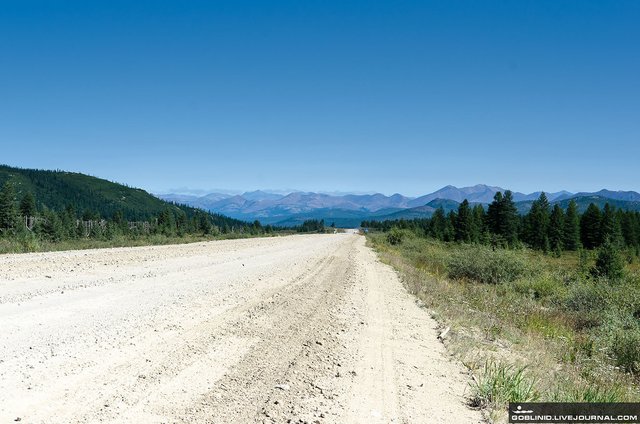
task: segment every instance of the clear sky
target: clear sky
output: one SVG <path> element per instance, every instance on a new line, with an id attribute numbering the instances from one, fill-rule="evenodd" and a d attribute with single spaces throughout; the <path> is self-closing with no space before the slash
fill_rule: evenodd
<path id="1" fill-rule="evenodd" d="M 160 193 L 176 187 L 233 189 L 294 188 L 303 190 L 400 192 L 409 195 L 424 194 L 449 183 L 457 186 L 485 183 L 521 191 L 550 190 L 640 189 L 640 1 L 537 0 L 533 1 L 386 1 L 364 0 L 219 1 L 153 0 L 60 1 L 0 0 L 0 162 L 16 166 L 80 171 Z"/>

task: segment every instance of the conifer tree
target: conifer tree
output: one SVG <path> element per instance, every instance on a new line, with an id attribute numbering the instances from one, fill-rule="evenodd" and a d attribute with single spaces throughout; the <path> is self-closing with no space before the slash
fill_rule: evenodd
<path id="1" fill-rule="evenodd" d="M 553 208 L 549 221 L 548 234 L 548 239 L 550 247 L 555 251 L 560 251 L 563 249 L 564 237 L 564 231 L 565 217 L 564 212 L 560 206 L 557 203 Z"/>
<path id="2" fill-rule="evenodd" d="M 600 237 L 603 241 L 608 238 L 614 244 L 619 246 L 622 242 L 622 234 L 620 225 L 615 208 L 608 203 L 606 203 L 603 211 L 601 223 L 600 233 Z"/>
<path id="3" fill-rule="evenodd" d="M 68 206 L 64 211 L 58 214 L 60 219 L 62 230 L 62 238 L 66 239 L 69 238 L 75 238 L 77 234 L 76 227 L 76 220 L 74 211 L 72 206 Z"/>
<path id="4" fill-rule="evenodd" d="M 23 197 L 20 204 L 20 214 L 24 217 L 34 217 L 36 214 L 36 205 L 35 198 L 29 190 Z"/>
<path id="5" fill-rule="evenodd" d="M 611 280 L 618 280 L 623 276 L 624 270 L 624 263 L 613 242 L 612 242 L 608 236 L 598 251 L 598 254 L 594 268 L 592 270 L 593 276 L 605 277 Z"/>
<path id="6" fill-rule="evenodd" d="M 455 240 L 468 243 L 472 241 L 473 231 L 473 219 L 471 210 L 467 199 L 466 199 L 459 205 L 455 223 Z"/>
<path id="7" fill-rule="evenodd" d="M 429 234 L 436 239 L 440 240 L 444 240 L 444 236 L 446 228 L 446 217 L 443 208 L 439 206 L 434 213 L 430 221 Z"/>
<path id="8" fill-rule="evenodd" d="M 532 248 L 544 251 L 549 244 L 548 236 L 549 216 L 549 203 L 544 191 L 537 200 L 533 202 L 531 209 L 526 218 L 526 240 Z"/>
<path id="9" fill-rule="evenodd" d="M 185 235 L 187 233 L 188 227 L 188 222 L 187 217 L 185 212 L 181 210 L 178 210 L 177 213 L 176 219 L 176 223 L 177 235 L 181 237 Z"/>
<path id="10" fill-rule="evenodd" d="M 601 233 L 601 225 L 602 219 L 601 212 L 597 205 L 591 203 L 581 218 L 580 222 L 581 232 L 581 239 L 583 246 L 587 249 L 593 249 L 598 247 L 602 244 Z"/>
<path id="11" fill-rule="evenodd" d="M 479 204 L 474 206 L 472 213 L 473 219 L 473 227 L 472 241 L 476 243 L 487 243 L 486 234 L 487 230 L 485 224 L 486 218 L 486 214 L 483 206 Z"/>
<path id="12" fill-rule="evenodd" d="M 577 203 L 572 199 L 569 203 L 566 211 L 563 232 L 563 245 L 566 250 L 575 251 L 579 249 L 580 245 L 580 219 L 577 208 Z"/>
<path id="13" fill-rule="evenodd" d="M 7 234 L 16 231 L 19 227 L 20 220 L 15 199 L 15 193 L 13 185 L 7 181 L 0 191 L 0 233 L 4 233 Z"/>
<path id="14" fill-rule="evenodd" d="M 494 196 L 494 200 L 489 207 L 488 218 L 491 231 L 510 246 L 516 245 L 518 241 L 518 232 L 519 216 L 512 197 L 512 192 L 508 190 L 503 195 L 499 192 Z"/>
<path id="15" fill-rule="evenodd" d="M 487 222 L 490 232 L 494 234 L 499 234 L 500 232 L 501 211 L 503 203 L 503 197 L 502 192 L 497 192 L 494 196 L 493 202 L 489 205 L 487 215 Z"/>
<path id="16" fill-rule="evenodd" d="M 43 238 L 52 242 L 60 242 L 63 238 L 63 230 L 62 223 L 60 218 L 56 212 L 48 209 L 45 209 L 43 213 L 43 220 L 38 223 L 37 231 Z"/>
<path id="17" fill-rule="evenodd" d="M 450 211 L 445 222 L 444 241 L 454 241 L 455 237 L 455 224 L 457 220 L 457 215 L 454 211 Z"/>
<path id="18" fill-rule="evenodd" d="M 621 224 L 621 229 L 624 239 L 625 244 L 630 247 L 634 247 L 639 245 L 639 238 L 640 234 L 638 232 L 639 227 L 636 222 L 637 213 L 629 211 L 619 211 L 619 220 Z"/>

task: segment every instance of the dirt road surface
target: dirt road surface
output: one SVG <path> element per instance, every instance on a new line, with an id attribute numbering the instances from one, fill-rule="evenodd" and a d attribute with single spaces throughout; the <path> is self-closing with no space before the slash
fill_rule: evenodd
<path id="1" fill-rule="evenodd" d="M 481 414 L 464 406 L 469 390 L 467 373 L 460 365 L 452 361 L 436 338 L 436 324 L 405 290 L 393 270 L 379 262 L 361 235 L 335 234 L 236 240 L 173 246 L 110 249 L 0 256 L 0 423 L 248 423 L 259 422 L 358 423 L 481 423 Z"/>

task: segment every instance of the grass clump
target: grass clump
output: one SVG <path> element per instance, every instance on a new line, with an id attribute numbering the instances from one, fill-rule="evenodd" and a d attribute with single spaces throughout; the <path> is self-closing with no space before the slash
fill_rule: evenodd
<path id="1" fill-rule="evenodd" d="M 487 361 L 480 373 L 479 377 L 475 379 L 472 386 L 473 394 L 471 401 L 472 406 L 479 407 L 485 407 L 490 406 L 496 409 L 504 407 L 510 402 L 532 402 L 539 399 L 540 395 L 535 388 L 535 380 L 527 374 L 527 366 L 517 366 L 494 361 Z"/>
<path id="2" fill-rule="evenodd" d="M 561 388 L 552 393 L 548 400 L 555 402 L 569 402 L 604 403 L 623 402 L 625 399 L 624 389 L 619 386 L 614 385 L 608 386 L 590 385 L 586 386 L 582 385 L 582 386 L 567 388 Z"/>

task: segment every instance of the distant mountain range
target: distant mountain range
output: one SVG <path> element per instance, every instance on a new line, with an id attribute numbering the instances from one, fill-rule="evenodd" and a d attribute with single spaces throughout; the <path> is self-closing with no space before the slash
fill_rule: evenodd
<path id="1" fill-rule="evenodd" d="M 165 200 L 201 208 L 243 220 L 259 220 L 264 224 L 296 225 L 307 219 L 324 219 L 328 224 L 332 222 L 339 226 L 357 226 L 362 220 L 409 219 L 431 216 L 437 208 L 442 207 L 447 211 L 457 209 L 459 203 L 465 199 L 474 204 L 489 204 L 497 192 L 505 192 L 503 188 L 480 184 L 475 186 L 458 188 L 450 185 L 429 194 L 412 198 L 397 193 L 390 196 L 379 194 L 356 194 L 334 195 L 311 192 L 295 192 L 287 194 L 278 194 L 258 190 L 237 195 L 218 193 L 211 193 L 204 196 L 173 194 L 160 194 L 159 197 Z M 565 191 L 546 194 L 552 204 L 557 203 L 565 208 L 570 199 L 575 199 L 580 209 L 584 210 L 592 202 L 602 206 L 608 202 L 619 208 L 634 210 L 640 210 L 640 194 L 632 191 L 618 191 L 603 190 L 593 193 L 572 193 Z M 513 196 L 519 211 L 524 214 L 529 210 L 532 202 L 540 196 L 541 192 L 525 193 L 514 192 Z"/>

